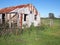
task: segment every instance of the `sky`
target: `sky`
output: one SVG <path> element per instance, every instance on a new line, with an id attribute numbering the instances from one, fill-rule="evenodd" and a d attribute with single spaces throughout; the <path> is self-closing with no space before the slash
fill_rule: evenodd
<path id="1" fill-rule="evenodd" d="M 34 5 L 36 9 L 37 9 L 40 14 L 41 17 L 48 17 L 49 12 L 50 13 L 54 13 L 55 17 L 59 17 L 60 15 L 60 0 L 0 0 L 0 8 L 10 7 L 11 6 L 15 6 L 23 4 L 30 4 Z"/>

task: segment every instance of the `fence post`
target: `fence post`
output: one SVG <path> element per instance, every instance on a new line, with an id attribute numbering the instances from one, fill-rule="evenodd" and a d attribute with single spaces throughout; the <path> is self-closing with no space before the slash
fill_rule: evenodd
<path id="1" fill-rule="evenodd" d="M 54 26 L 53 25 L 53 19 L 50 19 L 50 27 Z"/>

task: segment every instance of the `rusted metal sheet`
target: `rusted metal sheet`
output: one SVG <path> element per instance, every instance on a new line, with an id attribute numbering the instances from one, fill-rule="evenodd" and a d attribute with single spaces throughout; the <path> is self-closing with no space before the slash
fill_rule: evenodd
<path id="1" fill-rule="evenodd" d="M 23 14 L 21 14 L 20 17 L 20 27 L 22 30 L 22 18 Z"/>

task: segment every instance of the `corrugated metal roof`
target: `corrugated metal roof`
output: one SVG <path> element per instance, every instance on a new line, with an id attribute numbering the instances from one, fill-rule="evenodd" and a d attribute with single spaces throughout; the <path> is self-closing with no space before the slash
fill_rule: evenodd
<path id="1" fill-rule="evenodd" d="M 29 4 L 25 4 L 25 5 L 14 6 L 1 9 L 0 8 L 0 13 L 8 13 L 13 10 L 17 8 L 21 8 L 29 6 Z"/>

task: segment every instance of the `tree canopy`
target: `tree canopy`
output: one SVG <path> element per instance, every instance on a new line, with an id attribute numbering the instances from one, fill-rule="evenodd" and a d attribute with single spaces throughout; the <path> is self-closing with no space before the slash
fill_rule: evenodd
<path id="1" fill-rule="evenodd" d="M 49 17 L 50 19 L 54 19 L 55 18 L 54 13 L 49 13 Z"/>

